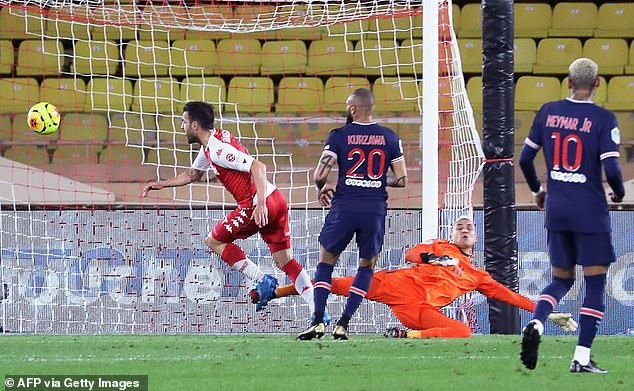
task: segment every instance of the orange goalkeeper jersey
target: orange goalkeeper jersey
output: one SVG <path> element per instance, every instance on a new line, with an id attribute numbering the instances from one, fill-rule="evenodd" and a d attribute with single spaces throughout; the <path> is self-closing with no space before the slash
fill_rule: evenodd
<path id="1" fill-rule="evenodd" d="M 374 280 L 366 298 L 390 304 L 410 304 L 414 301 L 423 302 L 438 308 L 446 306 L 462 295 L 473 290 L 477 290 L 488 297 L 503 301 L 532 312 L 535 306 L 533 301 L 509 289 L 493 279 L 489 273 L 472 264 L 469 256 L 465 254 L 455 245 L 445 240 L 435 240 L 428 243 L 421 243 L 407 251 L 405 257 L 407 262 L 417 264 L 410 268 L 387 271 L 379 271 L 374 274 Z M 442 266 L 422 263 L 420 253 L 431 253 L 437 255 L 447 255 L 459 260 L 459 264 L 455 266 Z"/>

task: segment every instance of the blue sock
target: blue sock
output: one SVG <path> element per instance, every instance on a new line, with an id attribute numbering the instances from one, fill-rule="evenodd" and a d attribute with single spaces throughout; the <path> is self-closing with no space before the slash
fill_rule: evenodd
<path id="1" fill-rule="evenodd" d="M 332 274 L 335 266 L 322 262 L 317 264 L 313 285 L 314 287 L 314 307 L 315 305 L 313 324 L 322 323 L 326 305 L 327 299 L 331 291 Z"/>
<path id="2" fill-rule="evenodd" d="M 359 307 L 369 288 L 374 271 L 371 267 L 359 267 L 350 289 L 343 315 L 337 324 L 347 327 L 348 323 Z"/>
<path id="3" fill-rule="evenodd" d="M 549 314 L 554 311 L 558 303 L 561 299 L 570 289 L 573 286 L 575 279 L 571 278 L 565 278 L 553 277 L 551 283 L 546 287 L 544 289 L 536 302 L 536 306 L 534 312 L 533 319 L 540 320 L 544 325 Z"/>
<path id="4" fill-rule="evenodd" d="M 598 327 L 604 315 L 604 297 L 606 282 L 606 274 L 590 276 L 584 277 L 585 283 L 585 295 L 579 318 L 579 332 L 578 345 L 590 348 L 597 333 Z"/>

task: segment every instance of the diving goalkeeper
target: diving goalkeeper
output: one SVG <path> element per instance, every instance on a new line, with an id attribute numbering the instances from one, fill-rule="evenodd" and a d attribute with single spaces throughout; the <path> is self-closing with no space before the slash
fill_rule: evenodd
<path id="1" fill-rule="evenodd" d="M 414 266 L 395 270 L 384 270 L 374 273 L 366 299 L 386 304 L 407 330 L 392 327 L 386 331 L 385 337 L 408 338 L 466 338 L 471 336 L 471 329 L 464 323 L 445 316 L 440 310 L 465 293 L 476 290 L 490 298 L 494 298 L 511 304 L 530 312 L 534 310 L 535 304 L 532 300 L 512 291 L 492 278 L 490 274 L 472 264 L 470 258 L 476 238 L 474 223 L 470 218 L 462 216 L 454 223 L 451 241 L 437 240 L 418 244 L 406 252 L 405 259 Z M 332 278 L 332 293 L 347 296 L 354 276 Z M 570 314 L 552 313 L 550 319 L 566 331 L 574 331 L 577 326 Z M 276 288 L 275 297 L 279 298 L 297 294 L 293 284 Z M 252 291 L 252 300 L 257 299 Z"/>

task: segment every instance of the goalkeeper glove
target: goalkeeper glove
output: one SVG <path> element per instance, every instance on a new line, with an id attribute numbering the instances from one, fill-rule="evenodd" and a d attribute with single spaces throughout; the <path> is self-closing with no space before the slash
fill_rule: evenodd
<path id="1" fill-rule="evenodd" d="M 459 264 L 459 261 L 456 259 L 446 255 L 437 255 L 429 253 L 421 253 L 420 256 L 423 263 L 426 263 L 439 266 L 455 266 Z"/>
<path id="2" fill-rule="evenodd" d="M 384 334 L 384 337 L 389 338 L 407 338 L 407 331 L 399 328 L 397 327 L 391 327 L 393 328 L 388 328 Z"/>
<path id="3" fill-rule="evenodd" d="M 573 332 L 577 330 L 578 325 L 576 321 L 572 318 L 572 314 L 568 313 L 562 313 L 552 312 L 548 317 L 549 321 L 550 320 L 561 328 L 566 332 Z"/>

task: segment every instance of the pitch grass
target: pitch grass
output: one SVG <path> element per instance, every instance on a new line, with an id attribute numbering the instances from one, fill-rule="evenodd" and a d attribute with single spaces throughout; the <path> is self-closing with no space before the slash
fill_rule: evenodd
<path id="1" fill-rule="evenodd" d="M 74 336 L 0 335 L 0 380 L 7 374 L 76 375 L 88 374 L 115 375 L 128 374 L 149 375 L 149 390 L 425 390 L 571 390 L 634 390 L 634 336 L 601 336 L 596 338 L 593 353 L 600 365 L 610 371 L 608 375 L 570 374 L 567 368 L 576 343 L 576 337 L 543 337 L 538 366 L 533 372 L 523 368 L 518 358 L 520 336 L 475 336 L 469 339 L 451 340 L 442 339 L 424 340 L 387 339 L 379 335 L 352 335 L 350 341 L 332 341 L 328 335 L 321 341 L 295 341 L 293 335 L 246 335 L 82 335 Z"/>

